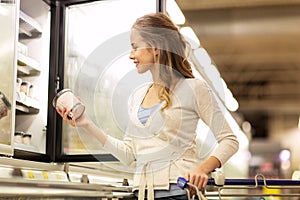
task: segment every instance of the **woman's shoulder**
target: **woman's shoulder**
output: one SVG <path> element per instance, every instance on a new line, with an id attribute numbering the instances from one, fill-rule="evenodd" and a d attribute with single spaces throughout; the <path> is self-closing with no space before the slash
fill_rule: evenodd
<path id="1" fill-rule="evenodd" d="M 187 85 L 190 87 L 194 89 L 209 88 L 209 86 L 207 82 L 203 79 L 195 78 L 187 78 L 189 79 L 185 79 L 186 84 L 187 82 L 186 86 Z"/>

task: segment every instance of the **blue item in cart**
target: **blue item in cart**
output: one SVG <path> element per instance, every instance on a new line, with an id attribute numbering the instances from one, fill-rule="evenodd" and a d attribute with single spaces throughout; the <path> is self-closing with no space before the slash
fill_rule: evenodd
<path id="1" fill-rule="evenodd" d="M 177 179 L 177 183 L 178 187 L 180 187 L 182 189 L 186 188 L 186 187 L 188 184 L 187 185 L 188 181 L 189 180 L 184 179 L 186 178 L 180 177 Z"/>
<path id="2" fill-rule="evenodd" d="M 187 191 L 187 199 L 189 200 L 191 199 L 189 190 L 186 188 L 188 185 L 192 187 L 194 190 L 195 188 L 196 193 L 197 194 L 193 195 L 192 199 L 196 199 L 207 200 L 207 198 L 202 194 L 194 184 L 189 183 L 189 181 L 182 177 L 179 177 L 177 180 L 177 185 L 178 187 Z"/>

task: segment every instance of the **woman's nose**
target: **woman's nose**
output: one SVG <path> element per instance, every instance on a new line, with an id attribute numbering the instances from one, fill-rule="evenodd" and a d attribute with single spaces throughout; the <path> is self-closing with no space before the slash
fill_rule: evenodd
<path id="1" fill-rule="evenodd" d="M 130 60 L 131 59 L 134 59 L 134 55 L 132 50 L 129 55 Z"/>

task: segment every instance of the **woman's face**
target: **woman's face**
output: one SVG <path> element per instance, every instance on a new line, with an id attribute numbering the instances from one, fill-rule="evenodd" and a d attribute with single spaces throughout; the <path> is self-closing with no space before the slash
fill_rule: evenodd
<path id="1" fill-rule="evenodd" d="M 139 73 L 143 73 L 149 70 L 152 70 L 155 62 L 154 57 L 155 59 L 155 51 L 145 43 L 141 37 L 137 32 L 138 31 L 132 31 L 131 33 L 131 37 L 130 37 L 132 49 L 130 54 L 129 58 L 133 60 Z"/>

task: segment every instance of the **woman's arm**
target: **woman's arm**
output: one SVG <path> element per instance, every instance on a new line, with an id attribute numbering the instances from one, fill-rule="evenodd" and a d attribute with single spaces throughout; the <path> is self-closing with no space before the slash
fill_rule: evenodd
<path id="1" fill-rule="evenodd" d="M 202 81 L 199 81 L 195 89 L 196 101 L 195 109 L 199 116 L 203 121 L 210 129 L 214 135 L 218 143 L 217 147 L 212 154 L 212 155 L 220 161 L 221 164 L 220 167 L 230 159 L 237 151 L 239 147 L 239 143 L 235 134 L 231 128 L 225 116 L 225 108 L 221 107 L 217 101 L 216 97 L 211 90 L 206 82 Z"/>
<path id="2" fill-rule="evenodd" d="M 228 122 L 225 117 L 224 112 L 219 105 L 215 96 L 212 91 L 209 87 L 206 82 L 200 80 L 196 86 L 195 92 L 196 98 L 195 109 L 199 116 L 206 124 L 210 129 L 214 135 L 218 143 L 218 145 L 214 151 L 208 159 L 201 163 L 192 171 L 186 174 L 186 177 L 189 181 L 197 186 L 199 190 L 204 189 L 207 183 L 208 179 L 208 174 L 216 169 L 222 166 L 236 153 L 238 149 L 239 143 L 236 136 L 233 132 Z"/>
<path id="3" fill-rule="evenodd" d="M 74 119 L 70 119 L 68 116 L 71 111 L 72 110 L 66 110 L 68 109 L 64 108 L 61 110 L 58 108 L 56 108 L 56 110 L 60 115 L 63 119 L 65 121 L 71 125 L 73 126 L 82 127 L 84 128 L 90 133 L 103 145 L 105 144 L 108 137 L 106 133 L 105 133 L 92 122 L 92 120 L 90 120 L 85 112 L 83 114 L 81 117 L 75 120 Z"/>
<path id="4" fill-rule="evenodd" d="M 116 157 L 123 163 L 127 165 L 131 165 L 135 160 L 135 157 L 132 148 L 132 143 L 131 138 L 127 137 L 124 138 L 124 140 L 120 140 L 109 136 L 98 127 L 96 126 L 92 120 L 90 120 L 85 112 L 83 114 L 81 117 L 75 120 L 74 119 L 70 119 L 68 116 L 71 111 L 64 108 L 61 111 L 58 107 L 56 111 L 60 114 L 64 121 L 65 121 L 71 125 L 84 128 L 91 134 L 101 143 L 105 150 L 106 150 L 112 154 Z"/>

